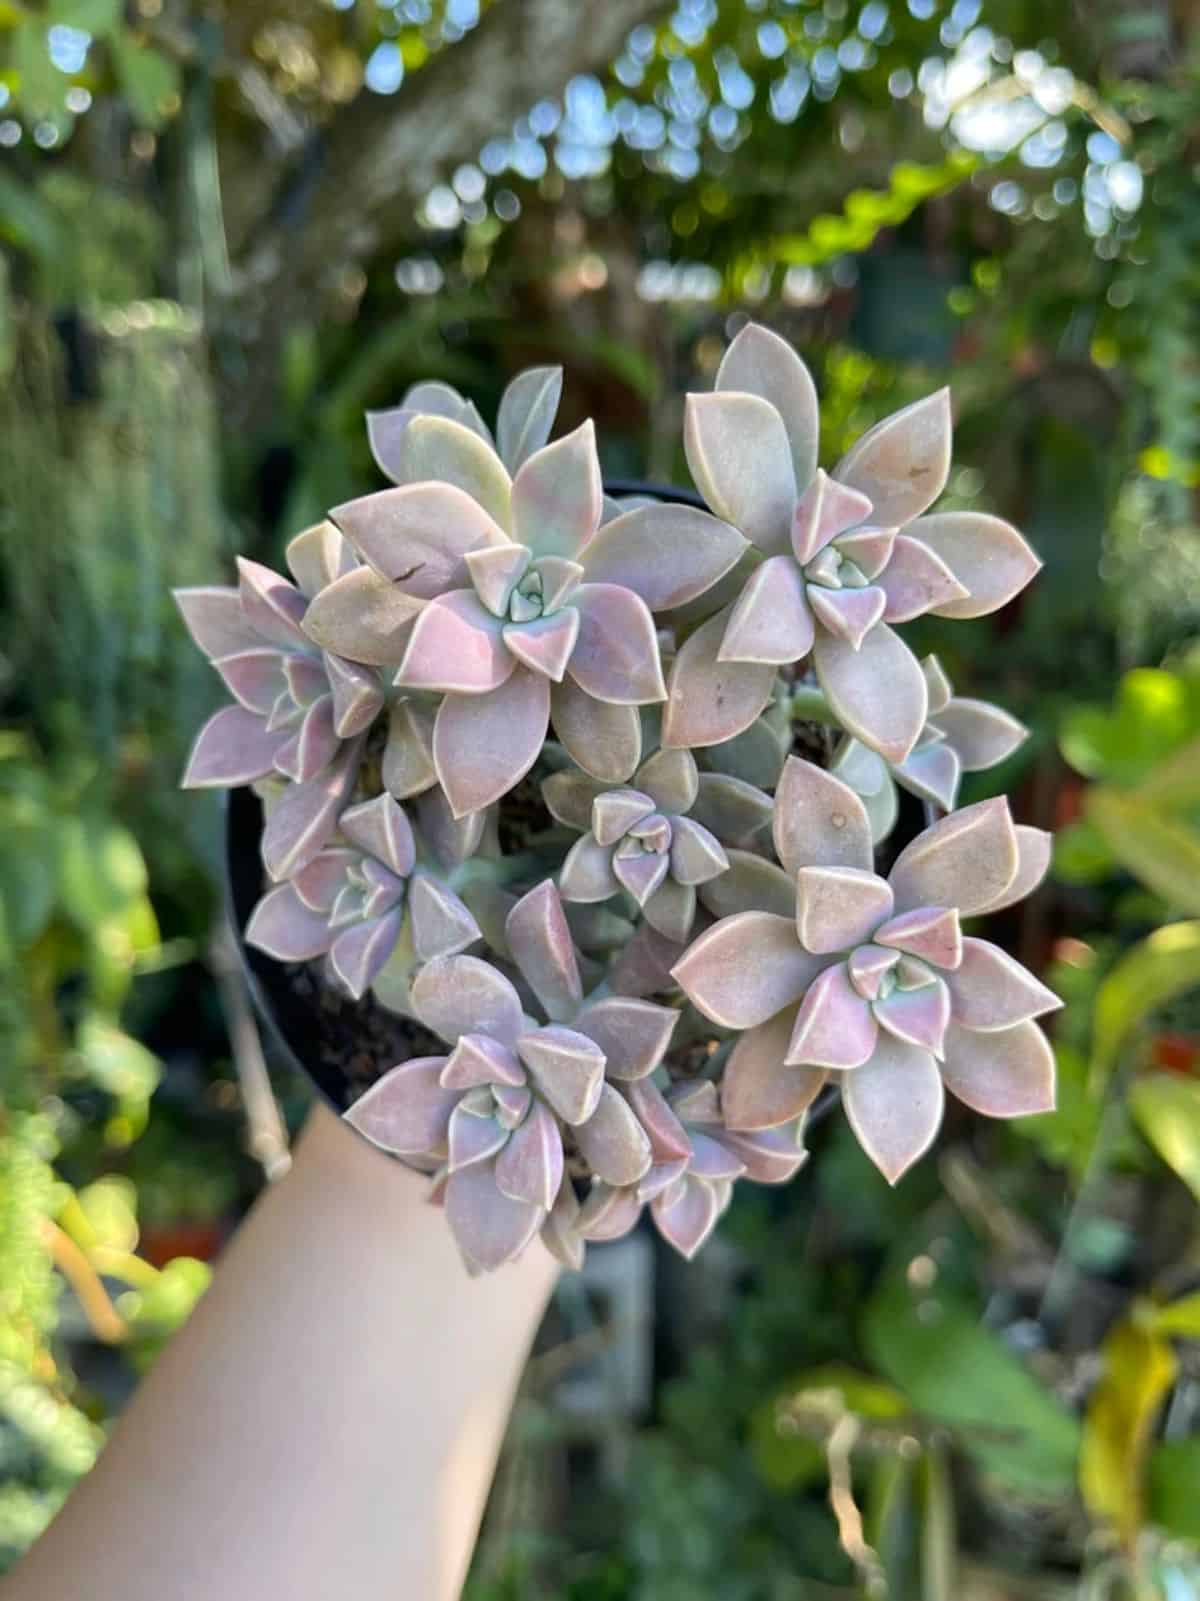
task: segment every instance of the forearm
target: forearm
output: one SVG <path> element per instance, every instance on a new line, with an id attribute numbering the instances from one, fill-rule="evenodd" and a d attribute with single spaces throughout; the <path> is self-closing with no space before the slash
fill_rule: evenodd
<path id="1" fill-rule="evenodd" d="M 263 1197 L 224 1256 L 212 1287 L 137 1394 L 95 1469 L 5 1587 L 4 1601 L 178 1601 L 299 1601 L 397 1596 L 450 1601 L 460 1590 L 517 1378 L 555 1278 L 555 1264 L 536 1242 L 520 1262 L 484 1279 L 468 1280 L 442 1216 L 424 1202 L 425 1182 L 377 1154 L 321 1107 L 304 1132 L 291 1173 Z"/>

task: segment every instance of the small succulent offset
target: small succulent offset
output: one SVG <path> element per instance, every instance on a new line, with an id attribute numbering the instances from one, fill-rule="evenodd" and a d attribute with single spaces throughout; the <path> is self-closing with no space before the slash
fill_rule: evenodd
<path id="1" fill-rule="evenodd" d="M 201 730 L 184 781 L 188 787 L 254 785 L 264 803 L 264 891 L 245 938 L 281 962 L 320 962 L 322 981 L 358 999 L 366 995 L 444 1042 L 445 1052 L 392 1065 L 346 1110 L 347 1121 L 378 1146 L 427 1175 L 470 1272 L 494 1270 L 539 1238 L 567 1266 L 649 1215 L 663 1237 L 689 1258 L 711 1234 L 737 1182 L 783 1183 L 804 1165 L 807 1110 L 833 1084 L 861 1146 L 893 1184 L 932 1143 L 948 1090 L 976 1112 L 1010 1118 L 1053 1106 L 1053 1055 L 1036 1021 L 1059 1001 L 1003 950 L 961 926 L 1030 894 L 1048 867 L 1049 836 L 1014 822 L 1003 798 L 957 808 L 961 776 L 1004 761 L 1026 734 L 1002 709 L 955 694 L 935 657 L 918 661 L 896 629 L 921 614 L 977 618 L 1012 600 L 1040 566 L 1024 539 L 999 517 L 934 507 L 950 473 L 950 409 L 944 390 L 871 428 L 828 474 L 817 466 L 817 391 L 800 357 L 766 328 L 748 323 L 728 347 L 711 394 L 688 396 L 683 445 L 707 507 L 605 497 L 591 422 L 550 442 L 563 381 L 557 368 L 525 371 L 504 391 L 493 435 L 473 405 L 444 383 L 418 383 L 396 408 L 368 417 L 371 451 L 392 485 L 336 508 L 287 547 L 293 582 L 243 561 L 237 587 L 180 591 L 183 618 L 235 698 Z M 876 872 L 876 852 L 900 818 L 899 788 L 923 801 L 928 825 Z"/>

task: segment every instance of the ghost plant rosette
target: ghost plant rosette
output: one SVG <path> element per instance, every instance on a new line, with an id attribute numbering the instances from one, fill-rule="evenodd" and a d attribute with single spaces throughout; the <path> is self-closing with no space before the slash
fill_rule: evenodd
<path id="1" fill-rule="evenodd" d="M 523 372 L 504 392 L 493 434 L 472 404 L 443 383 L 423 383 L 367 422 L 373 454 L 391 486 L 338 507 L 287 547 L 292 581 L 242 561 L 237 587 L 180 591 L 183 618 L 234 697 L 199 733 L 184 784 L 254 787 L 263 802 L 263 891 L 244 938 L 281 964 L 311 964 L 329 990 L 384 1010 L 415 1038 L 409 1059 L 380 1061 L 365 1092 L 347 1095 L 346 1119 L 373 1143 L 426 1174 L 471 1271 L 498 1268 L 538 1238 L 567 1265 L 579 1266 L 587 1243 L 620 1237 L 643 1215 L 687 1257 L 709 1237 L 737 1182 L 784 1183 L 805 1163 L 804 1120 L 818 1094 L 835 1084 L 856 1138 L 892 1183 L 928 1148 L 940 1127 L 946 1090 L 978 1113 L 1011 1118 L 1053 1105 L 1053 1057 L 1036 1020 L 1059 1004 L 1050 991 L 970 923 L 1031 893 L 1047 869 L 1049 836 L 1014 822 L 1003 798 L 957 809 L 961 776 L 1004 761 L 1026 734 L 1002 709 L 955 694 L 936 658 L 916 659 L 899 630 L 918 615 L 979 618 L 1015 597 L 1040 565 L 1019 533 L 995 516 L 934 508 L 950 473 L 950 409 L 944 390 L 876 425 L 827 473 L 817 466 L 818 401 L 808 370 L 784 340 L 751 323 L 729 345 L 712 393 L 687 397 L 686 458 L 708 507 L 605 497 L 591 422 L 550 442 L 562 386 L 557 368 Z M 896 829 L 899 789 L 922 798 L 930 824 L 877 870 L 876 851 Z M 791 753 L 825 744 L 825 766 Z"/>

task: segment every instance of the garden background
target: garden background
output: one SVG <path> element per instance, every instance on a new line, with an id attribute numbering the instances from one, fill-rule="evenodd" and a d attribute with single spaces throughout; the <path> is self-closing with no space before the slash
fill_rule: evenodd
<path id="1" fill-rule="evenodd" d="M 849 1601 L 1200 1597 L 1200 10 L 1194 0 L 510 0 L 0 0 L 0 1570 L 17 1559 L 97 1455 L 107 1424 L 207 1282 L 208 1264 L 261 1186 L 284 1169 L 305 1088 L 264 1063 L 220 916 L 218 804 L 175 789 L 191 731 L 219 695 L 167 598 L 171 584 L 226 581 L 236 552 L 275 563 L 287 536 L 379 481 L 361 419 L 423 376 L 448 379 L 490 412 L 508 375 L 534 361 L 567 365 L 562 427 L 596 416 L 611 476 L 687 480 L 675 450 L 683 392 L 708 386 L 725 338 L 750 314 L 789 336 L 814 370 L 822 398 L 826 463 L 877 418 L 948 380 L 958 421 L 951 503 L 999 511 L 1029 534 L 1047 567 L 1028 595 L 961 637 L 929 619 L 913 643 L 939 652 L 958 690 L 1000 700 L 1033 730 L 1025 748 L 966 797 L 1010 788 L 1019 818 L 1059 831 L 1052 880 L 1004 929 L 1010 947 L 1068 997 L 1055 1025 L 1059 1110 L 1006 1126 L 955 1113 L 933 1155 L 891 1192 L 834 1115 L 811 1132 L 815 1161 L 781 1193 L 741 1189 L 718 1238 L 687 1268 L 645 1234 L 590 1254 L 588 1276 L 565 1282 L 526 1378 L 469 1585 L 469 1601 Z"/>

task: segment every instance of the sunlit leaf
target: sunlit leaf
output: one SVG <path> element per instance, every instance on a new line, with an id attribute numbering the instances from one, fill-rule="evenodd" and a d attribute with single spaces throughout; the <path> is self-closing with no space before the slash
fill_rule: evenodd
<path id="1" fill-rule="evenodd" d="M 1105 1082 L 1133 1031 L 1161 1005 L 1200 983 L 1200 921 L 1187 921 L 1165 925 L 1127 951 L 1106 976 L 1097 990 L 1093 1016 L 1091 1086 L 1094 1091 Z"/>
<path id="2" fill-rule="evenodd" d="M 1200 831 L 1191 822 L 1145 800 L 1139 791 L 1124 792 L 1107 786 L 1096 786 L 1088 792 L 1085 803 L 1087 820 L 1099 831 L 1115 858 L 1132 873 L 1171 904 L 1189 912 L 1200 912 Z"/>
<path id="3" fill-rule="evenodd" d="M 1146 1076 L 1135 1081 L 1129 1096 L 1131 1112 L 1138 1127 L 1162 1159 L 1200 1200 L 1200 1081 L 1166 1073 Z"/>
<path id="4" fill-rule="evenodd" d="M 1080 1489 L 1091 1516 L 1114 1524 L 1123 1542 L 1131 1545 L 1144 1520 L 1144 1482 L 1147 1453 L 1155 1420 L 1176 1375 L 1177 1362 L 1167 1340 L 1131 1320 L 1116 1325 L 1102 1346 L 1104 1370 L 1089 1399 L 1084 1422 L 1079 1465 Z"/>

